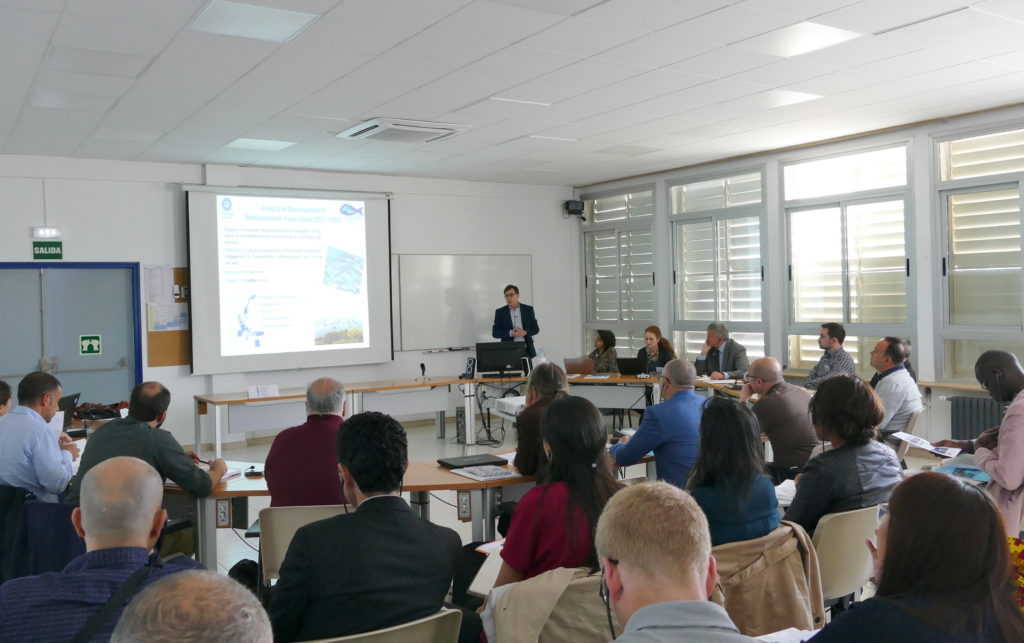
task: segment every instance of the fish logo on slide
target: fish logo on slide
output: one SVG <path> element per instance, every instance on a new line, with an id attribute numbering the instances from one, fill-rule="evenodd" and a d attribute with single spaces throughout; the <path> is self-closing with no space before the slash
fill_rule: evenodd
<path id="1" fill-rule="evenodd" d="M 357 208 L 347 203 L 340 208 L 341 214 L 348 216 L 350 216 L 363 213 L 363 207 Z"/>

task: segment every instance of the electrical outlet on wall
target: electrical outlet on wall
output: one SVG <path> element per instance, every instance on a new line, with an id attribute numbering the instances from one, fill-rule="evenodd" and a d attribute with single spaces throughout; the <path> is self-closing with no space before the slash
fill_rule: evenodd
<path id="1" fill-rule="evenodd" d="M 470 521 L 472 517 L 470 495 L 470 491 L 457 491 L 457 507 L 458 519 L 463 522 Z"/>
<path id="2" fill-rule="evenodd" d="M 230 499 L 218 499 L 216 502 L 216 527 L 221 528 L 227 528 L 231 526 L 230 513 Z"/>

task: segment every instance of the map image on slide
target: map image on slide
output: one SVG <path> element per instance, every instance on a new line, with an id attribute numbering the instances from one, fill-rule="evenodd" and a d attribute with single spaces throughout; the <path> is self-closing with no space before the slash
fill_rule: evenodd
<path id="1" fill-rule="evenodd" d="M 366 229 L 363 202 L 325 199 L 235 196 L 218 198 L 218 234 L 220 270 L 221 352 L 224 356 L 368 347 L 368 303 L 366 267 Z"/>

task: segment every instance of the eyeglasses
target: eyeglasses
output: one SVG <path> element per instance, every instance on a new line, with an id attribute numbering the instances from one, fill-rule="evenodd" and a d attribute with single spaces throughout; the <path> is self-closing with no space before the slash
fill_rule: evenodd
<path id="1" fill-rule="evenodd" d="M 616 639 L 612 617 L 610 602 L 610 596 L 606 581 L 603 568 L 601 571 L 601 580 L 599 590 L 599 595 L 606 608 L 609 630 L 612 640 Z M 616 559 L 609 558 L 608 561 L 613 564 L 618 565 L 619 561 Z"/>
<path id="2" fill-rule="evenodd" d="M 510 293 L 505 293 L 503 297 L 507 299 L 515 296 L 519 293 L 511 292 Z"/>

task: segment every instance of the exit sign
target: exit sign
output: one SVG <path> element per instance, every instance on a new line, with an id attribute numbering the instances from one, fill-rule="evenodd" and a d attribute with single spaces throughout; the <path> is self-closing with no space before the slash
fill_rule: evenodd
<path id="1" fill-rule="evenodd" d="M 62 260 L 62 241 L 33 241 L 33 258 L 36 260 Z"/>

